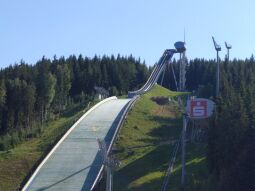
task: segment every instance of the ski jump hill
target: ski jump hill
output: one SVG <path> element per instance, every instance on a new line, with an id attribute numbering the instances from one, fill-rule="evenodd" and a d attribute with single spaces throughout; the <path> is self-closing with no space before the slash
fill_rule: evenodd
<path id="1" fill-rule="evenodd" d="M 157 82 L 162 72 L 170 61 L 172 57 L 177 51 L 174 49 L 166 49 L 159 61 L 155 66 L 147 82 L 138 90 L 128 92 L 128 98 L 124 99 L 117 99 L 117 97 L 110 97 L 100 102 L 93 107 L 80 118 L 66 133 L 53 148 L 48 154 L 37 168 L 23 188 L 22 191 L 79 191 L 92 191 L 96 186 L 103 171 L 104 167 L 101 154 L 100 155 L 97 139 L 101 139 L 105 141 L 107 150 L 107 154 L 111 152 L 112 147 L 124 120 L 128 112 L 140 95 L 149 91 Z"/>

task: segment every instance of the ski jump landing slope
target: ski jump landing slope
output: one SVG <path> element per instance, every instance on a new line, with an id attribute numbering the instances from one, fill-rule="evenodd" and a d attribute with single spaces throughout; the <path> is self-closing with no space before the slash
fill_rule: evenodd
<path id="1" fill-rule="evenodd" d="M 94 107 L 80 118 L 62 138 L 51 151 L 40 165 L 24 187 L 22 191 L 89 191 L 91 188 L 102 166 L 102 158 L 98 151 L 98 144 L 96 138 L 104 139 L 107 146 L 112 139 L 117 126 L 126 107 L 130 99 L 118 99 L 115 97 L 111 97 L 101 102 Z"/>

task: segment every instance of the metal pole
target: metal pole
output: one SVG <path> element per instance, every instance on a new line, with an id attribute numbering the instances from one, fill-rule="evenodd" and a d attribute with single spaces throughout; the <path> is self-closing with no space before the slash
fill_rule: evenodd
<path id="1" fill-rule="evenodd" d="M 219 95 L 219 84 L 220 73 L 219 69 L 220 71 L 219 66 L 219 54 L 217 50 L 217 64 L 216 79 L 216 97 L 220 96 Z"/>
<path id="2" fill-rule="evenodd" d="M 106 167 L 107 172 L 107 176 L 106 187 L 106 191 L 112 191 L 112 176 L 111 167 L 109 166 Z"/>
<path id="3" fill-rule="evenodd" d="M 185 154 L 186 138 L 186 133 L 187 119 L 185 113 L 183 116 L 183 123 L 182 138 L 182 170 L 181 183 L 183 187 L 185 185 L 186 177 L 186 167 Z"/>
<path id="4" fill-rule="evenodd" d="M 112 175 L 112 171 L 113 163 L 112 163 L 113 161 L 110 154 L 108 155 L 107 156 L 107 151 L 105 141 L 103 140 L 97 139 L 98 144 L 99 146 L 99 150 L 102 156 L 103 160 L 103 164 L 105 165 L 107 178 L 106 179 L 106 191 L 112 191 L 113 187 L 112 189 L 112 180 L 113 182 Z"/>
<path id="5" fill-rule="evenodd" d="M 228 62 L 229 60 L 229 48 L 227 49 L 228 57 Z"/>
<path id="6" fill-rule="evenodd" d="M 178 69 L 181 69 L 181 65 L 182 53 L 180 53 L 179 62 L 180 68 Z M 179 70 L 179 79 L 181 76 L 181 70 Z"/>
<path id="7" fill-rule="evenodd" d="M 164 77 L 165 75 L 166 67 L 165 67 L 162 77 L 161 81 L 161 85 L 162 87 Z"/>
<path id="8" fill-rule="evenodd" d="M 182 69 L 182 65 L 181 67 L 182 62 L 181 61 L 182 57 L 182 53 L 180 53 L 179 66 L 179 91 L 182 91 L 182 78 L 181 80 L 182 76 L 182 70 L 181 72 Z"/>

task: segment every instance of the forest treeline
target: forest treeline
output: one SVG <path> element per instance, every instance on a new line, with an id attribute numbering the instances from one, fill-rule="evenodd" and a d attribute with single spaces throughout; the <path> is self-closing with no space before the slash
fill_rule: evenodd
<path id="1" fill-rule="evenodd" d="M 128 90 L 132 90 L 142 85 L 148 77 L 149 73 L 149 68 L 138 59 L 136 59 L 132 56 L 127 57 L 117 56 L 108 56 L 88 58 L 81 55 L 77 57 L 73 55 L 67 58 L 61 57 L 60 58 L 48 59 L 44 57 L 36 63 L 32 65 L 27 64 L 22 61 L 18 64 L 10 66 L 0 71 L 0 150 L 4 150 L 14 146 L 21 140 L 36 136 L 40 133 L 43 123 L 47 121 L 55 118 L 60 115 L 69 108 L 76 104 L 83 103 L 93 100 L 94 93 L 94 86 L 100 86 L 109 91 L 110 95 L 119 95 L 126 94 Z"/>
<path id="2" fill-rule="evenodd" d="M 215 181 L 215 189 L 222 191 L 255 191 L 255 61 L 253 56 L 249 59 L 243 60 L 221 61 L 220 68 L 220 95 L 218 99 L 215 99 L 215 81 L 216 62 L 212 60 L 197 59 L 191 60 L 187 66 L 186 80 L 186 86 L 188 91 L 195 91 L 199 97 L 210 98 L 214 100 L 217 104 L 215 115 L 211 120 L 211 126 L 208 133 L 207 152 L 207 157 L 208 167 L 212 177 Z M 163 85 L 168 88 L 175 89 L 174 80 L 170 74 L 164 82 Z M 174 66 L 178 80 L 178 66 L 175 61 Z"/>
<path id="3" fill-rule="evenodd" d="M 147 79 L 151 70 L 145 64 L 131 56 L 127 57 L 115 56 L 107 57 L 108 56 L 89 58 L 81 56 L 75 56 L 55 58 L 51 60 L 44 57 L 35 64 L 30 65 L 23 62 L 6 68 L 0 71 L 0 150 L 4 150 L 14 146 L 18 141 L 35 136 L 39 133 L 43 123 L 60 115 L 69 108 L 76 104 L 85 103 L 93 99 L 94 91 L 94 86 L 101 86 L 108 90 L 111 95 L 121 95 L 126 94 L 128 90 L 133 90 L 141 87 Z M 215 181 L 217 190 L 224 191 L 237 191 L 242 190 L 251 191 L 255 191 L 255 151 L 254 147 L 255 143 L 255 61 L 253 56 L 249 59 L 243 60 L 221 61 L 220 67 L 221 71 L 220 88 L 220 96 L 216 99 L 214 98 L 215 86 L 215 74 L 216 64 L 215 60 L 196 59 L 189 61 L 187 66 L 186 81 L 186 86 L 188 91 L 195 91 L 199 97 L 212 98 L 217 104 L 215 115 L 212 119 L 208 134 L 207 151 L 207 157 L 208 167 L 212 176 Z M 169 66 L 162 85 L 172 90 L 176 90 L 174 79 Z M 178 64 L 174 59 L 173 63 L 177 80 L 178 78 Z"/>
<path id="4" fill-rule="evenodd" d="M 255 61 L 253 57 L 244 61 L 239 61 L 235 60 L 229 63 L 225 61 L 221 66 L 221 79 L 220 98 L 216 100 L 217 106 L 216 116 L 213 126 L 209 129 L 208 150 L 208 159 L 210 170 L 218 179 L 218 189 L 224 191 L 238 191 L 242 190 L 251 191 L 255 190 L 255 140 Z"/>

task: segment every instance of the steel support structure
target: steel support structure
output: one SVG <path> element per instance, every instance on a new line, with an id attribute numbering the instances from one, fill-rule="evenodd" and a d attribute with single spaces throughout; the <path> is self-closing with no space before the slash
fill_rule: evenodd
<path id="1" fill-rule="evenodd" d="M 180 63 L 179 78 L 179 91 L 183 91 L 181 92 L 185 91 L 186 75 L 186 58 L 185 51 L 182 53 L 180 53 Z"/>
<path id="2" fill-rule="evenodd" d="M 182 169 L 181 184 L 183 186 L 185 186 L 186 180 L 186 134 L 187 124 L 188 120 L 187 122 L 187 118 L 186 114 L 183 114 L 183 122 L 182 137 L 182 158 L 181 156 L 182 164 Z"/>

